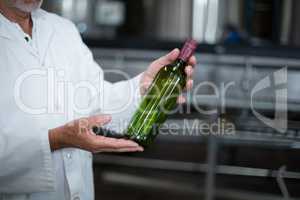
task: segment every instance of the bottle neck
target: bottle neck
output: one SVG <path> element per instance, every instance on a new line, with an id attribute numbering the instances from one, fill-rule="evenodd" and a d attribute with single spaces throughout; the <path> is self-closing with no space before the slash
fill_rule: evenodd
<path id="1" fill-rule="evenodd" d="M 180 58 L 179 58 L 174 62 L 176 62 L 176 66 L 175 64 L 176 68 L 177 68 L 181 70 L 184 70 L 186 65 L 187 65 L 187 62 L 184 60 Z"/>

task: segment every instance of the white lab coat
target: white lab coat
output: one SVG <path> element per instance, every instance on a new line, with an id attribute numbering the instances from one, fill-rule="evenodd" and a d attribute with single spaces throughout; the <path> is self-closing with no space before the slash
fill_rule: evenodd
<path id="1" fill-rule="evenodd" d="M 118 118 L 129 119 L 136 104 L 137 97 L 133 102 L 131 98 L 136 92 L 131 88 L 137 88 L 139 83 L 139 76 L 131 80 L 113 84 L 104 81 L 102 70 L 94 61 L 90 50 L 84 45 L 76 28 L 71 22 L 58 16 L 42 10 L 37 10 L 31 14 L 34 23 L 33 36 L 31 42 L 26 42 L 22 36 L 24 32 L 15 24 L 0 15 L 0 83 L 1 89 L 0 110 L 0 200 L 12 199 L 17 200 L 50 200 L 79 199 L 90 200 L 94 199 L 93 177 L 92 170 L 92 157 L 91 153 L 77 149 L 70 148 L 61 150 L 51 153 L 49 146 L 48 135 L 49 129 L 63 125 L 68 122 L 79 117 L 87 116 L 89 112 L 96 110 L 102 113 L 114 112 L 114 121 Z M 69 97 L 71 93 L 62 91 L 70 91 L 73 85 L 86 80 L 98 89 L 90 92 L 84 89 L 78 89 L 73 98 Z M 75 104 L 80 108 L 87 108 L 83 113 L 69 106 Z M 46 76 L 55 73 L 55 81 L 50 77 Z M 119 110 L 126 104 L 126 108 L 121 111 Z"/>

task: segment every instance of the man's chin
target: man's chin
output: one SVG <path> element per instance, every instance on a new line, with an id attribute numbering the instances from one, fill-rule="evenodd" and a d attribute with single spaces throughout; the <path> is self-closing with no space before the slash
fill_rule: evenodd
<path id="1" fill-rule="evenodd" d="M 26 13 L 30 13 L 40 8 L 42 4 L 43 1 L 42 0 L 38 2 L 38 1 L 34 3 L 24 3 L 24 1 L 22 0 L 17 0 L 15 3 L 14 7 L 21 11 Z"/>

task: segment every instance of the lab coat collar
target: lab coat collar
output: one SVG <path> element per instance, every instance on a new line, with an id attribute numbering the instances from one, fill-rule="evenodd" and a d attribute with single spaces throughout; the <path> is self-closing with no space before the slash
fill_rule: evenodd
<path id="1" fill-rule="evenodd" d="M 10 21 L 0 13 L 0 37 L 5 37 L 3 38 L 11 39 L 12 37 L 12 36 L 8 30 L 7 25 L 9 22 L 10 24 Z"/>
<path id="2" fill-rule="evenodd" d="M 41 9 L 38 9 L 34 11 L 31 13 L 32 18 L 45 20 L 46 18 L 47 12 Z"/>
<path id="3" fill-rule="evenodd" d="M 34 24 L 37 31 L 38 43 L 38 47 L 39 55 L 37 55 L 35 51 L 30 47 L 26 46 L 24 46 L 30 53 L 36 57 L 39 57 L 39 61 L 42 66 L 45 62 L 45 59 L 49 45 L 51 44 L 55 29 L 53 25 L 50 20 L 48 22 L 47 19 L 47 12 L 41 9 L 39 9 L 31 13 L 31 16 Z M 10 22 L 7 18 L 0 14 L 0 37 L 2 37 L 13 40 L 15 39 L 13 35 L 12 35 L 10 31 L 9 26 L 11 26 Z"/>
<path id="4" fill-rule="evenodd" d="M 9 39 L 13 39 L 13 37 L 9 31 L 7 27 L 11 22 L 4 16 L 0 13 L 0 37 L 3 37 Z M 40 19 L 45 20 L 46 18 L 46 11 L 45 11 L 41 9 L 37 9 L 37 10 L 32 12 L 31 15 L 34 20 L 36 20 Z"/>

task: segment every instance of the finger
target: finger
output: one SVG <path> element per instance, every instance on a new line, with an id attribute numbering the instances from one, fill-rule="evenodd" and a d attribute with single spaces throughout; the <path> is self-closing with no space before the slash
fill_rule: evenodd
<path id="1" fill-rule="evenodd" d="M 142 152 L 145 150 L 141 147 L 137 147 L 135 148 L 129 148 L 113 149 L 102 149 L 101 152 L 115 152 L 119 153 L 132 152 Z"/>
<path id="2" fill-rule="evenodd" d="M 180 104 L 184 104 L 186 101 L 186 97 L 185 97 L 182 95 L 180 95 L 177 99 L 177 103 Z"/>
<path id="3" fill-rule="evenodd" d="M 193 82 L 195 82 L 191 79 L 188 79 L 186 84 L 186 88 L 184 88 L 188 91 L 192 89 L 193 87 Z"/>
<path id="4" fill-rule="evenodd" d="M 194 66 L 197 64 L 197 60 L 195 56 L 193 56 L 189 59 L 188 64 Z"/>
<path id="5" fill-rule="evenodd" d="M 110 122 L 111 120 L 111 116 L 109 115 L 94 115 L 96 116 L 92 116 L 88 118 L 88 123 L 90 128 L 94 127 L 95 126 L 100 127 L 98 126 L 102 126 Z"/>
<path id="6" fill-rule="evenodd" d="M 151 86 L 153 80 L 150 78 L 146 77 L 145 79 L 141 84 L 141 89 L 146 90 Z M 144 90 L 143 92 L 145 92 Z"/>
<path id="7" fill-rule="evenodd" d="M 162 67 L 166 65 L 171 63 L 176 60 L 179 55 L 180 52 L 179 49 L 176 48 L 166 55 L 154 61 L 150 66 L 146 72 L 146 74 L 150 77 L 154 78 L 154 77 Z"/>
<path id="8" fill-rule="evenodd" d="M 190 65 L 189 65 L 185 68 L 185 72 L 188 78 L 191 78 L 193 76 L 194 70 L 192 66 Z"/>
<path id="9" fill-rule="evenodd" d="M 100 148 L 107 148 L 111 149 L 111 148 L 115 149 L 126 148 L 135 148 L 140 146 L 136 143 L 130 140 L 120 139 L 111 138 L 100 136 L 95 136 L 97 137 L 95 141 Z"/>
<path id="10" fill-rule="evenodd" d="M 177 48 L 176 48 L 166 55 L 158 59 L 157 61 L 159 64 L 159 65 L 163 66 L 171 63 L 177 59 L 180 53 L 180 50 Z"/>
<path id="11" fill-rule="evenodd" d="M 192 90 L 194 84 L 194 80 L 190 78 L 188 78 L 186 82 L 186 84 L 183 91 L 188 91 Z"/>

